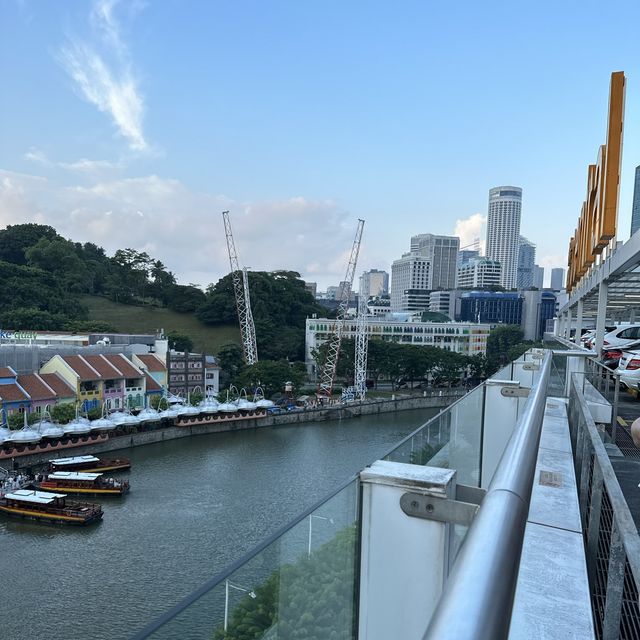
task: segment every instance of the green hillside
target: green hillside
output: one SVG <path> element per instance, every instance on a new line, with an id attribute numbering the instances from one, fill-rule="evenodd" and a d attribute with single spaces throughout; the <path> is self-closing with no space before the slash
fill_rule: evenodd
<path id="1" fill-rule="evenodd" d="M 240 336 L 238 327 L 229 325 L 214 327 L 207 326 L 200 322 L 193 314 L 176 312 L 167 308 L 127 305 L 116 303 L 106 298 L 94 296 L 82 296 L 82 303 L 88 307 L 91 320 L 105 322 L 115 327 L 118 331 L 134 333 L 149 333 L 161 328 L 166 332 L 174 331 L 188 335 L 193 341 L 195 351 L 215 354 L 221 345 L 230 341 L 240 343 Z"/>

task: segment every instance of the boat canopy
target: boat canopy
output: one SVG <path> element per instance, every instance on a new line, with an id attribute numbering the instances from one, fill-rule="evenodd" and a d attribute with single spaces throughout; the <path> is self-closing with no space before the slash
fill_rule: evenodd
<path id="1" fill-rule="evenodd" d="M 66 494 L 44 492 L 21 489 L 13 492 L 5 494 L 5 498 L 25 502 L 40 504 L 49 504 L 57 498 L 62 498 L 66 497 Z"/>
<path id="2" fill-rule="evenodd" d="M 81 480 L 92 481 L 97 479 L 102 473 L 73 472 L 73 471 L 58 471 L 48 474 L 48 479 L 63 480 Z"/>
<path id="3" fill-rule="evenodd" d="M 88 455 L 84 455 L 86 456 L 81 456 L 62 458 L 51 460 L 48 461 L 54 465 L 71 465 L 83 463 L 94 462 L 99 462 L 99 458 L 94 456 Z"/>

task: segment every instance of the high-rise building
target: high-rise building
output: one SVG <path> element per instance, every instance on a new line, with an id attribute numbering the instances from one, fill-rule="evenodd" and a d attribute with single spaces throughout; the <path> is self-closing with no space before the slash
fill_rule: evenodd
<path id="1" fill-rule="evenodd" d="M 391 311 L 396 312 L 426 310 L 429 305 L 430 281 L 430 270 L 431 264 L 429 259 L 417 253 L 408 253 L 392 263 L 391 286 Z"/>
<path id="2" fill-rule="evenodd" d="M 458 255 L 460 239 L 454 236 L 445 236 L 430 234 L 419 234 L 411 238 L 410 251 L 426 258 L 430 261 L 430 280 L 427 287 L 432 290 L 445 290 L 455 288 L 457 271 Z"/>
<path id="3" fill-rule="evenodd" d="M 485 258 L 477 258 L 459 266 L 458 272 L 458 288 L 474 289 L 490 287 L 500 285 L 501 267 L 499 262 Z"/>
<path id="4" fill-rule="evenodd" d="M 533 277 L 533 286 L 538 289 L 542 289 L 544 282 L 544 268 L 534 264 Z"/>
<path id="5" fill-rule="evenodd" d="M 534 272 L 536 252 L 536 246 L 525 237 L 519 236 L 519 243 L 518 264 L 517 275 L 517 289 L 529 289 L 534 286 Z"/>
<path id="6" fill-rule="evenodd" d="M 480 251 L 476 249 L 472 250 L 466 249 L 461 249 L 458 253 L 458 267 L 476 258 L 480 258 Z"/>
<path id="7" fill-rule="evenodd" d="M 555 291 L 559 291 L 564 289 L 565 274 L 565 270 L 562 268 L 553 268 L 551 271 L 551 275 L 550 288 Z"/>
<path id="8" fill-rule="evenodd" d="M 640 228 L 640 166 L 637 166 L 635 173 L 635 179 L 633 196 L 631 230 L 631 236 Z"/>
<path id="9" fill-rule="evenodd" d="M 374 269 L 364 272 L 361 277 L 361 293 L 367 300 L 371 297 L 377 297 L 387 295 L 389 291 L 389 274 L 385 271 Z"/>
<path id="10" fill-rule="evenodd" d="M 317 283 L 315 282 L 306 282 L 305 280 L 305 289 L 315 298 L 317 294 Z"/>
<path id="11" fill-rule="evenodd" d="M 501 263 L 502 271 L 500 284 L 507 289 L 515 288 L 517 284 L 517 274 L 522 198 L 522 189 L 514 186 L 500 186 L 489 190 L 489 200 L 487 226 L 487 239 L 486 256 Z"/>

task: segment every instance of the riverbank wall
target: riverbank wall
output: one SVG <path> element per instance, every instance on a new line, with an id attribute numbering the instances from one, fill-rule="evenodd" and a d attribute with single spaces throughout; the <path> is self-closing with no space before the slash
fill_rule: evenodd
<path id="1" fill-rule="evenodd" d="M 86 445 L 58 451 L 38 452 L 2 461 L 6 467 L 17 468 L 26 468 L 46 463 L 50 459 L 61 457 L 103 453 L 198 435 L 228 432 L 270 427 L 286 426 L 311 422 L 334 420 L 350 420 L 361 416 L 399 412 L 397 411 L 433 408 L 445 408 L 462 396 L 464 391 L 456 389 L 442 391 L 442 395 L 432 393 L 426 396 L 399 396 L 392 399 L 386 399 L 361 403 L 340 404 L 244 419 L 230 420 L 216 423 L 204 422 L 196 416 L 181 419 L 180 426 L 164 426 L 134 433 L 111 436 Z"/>

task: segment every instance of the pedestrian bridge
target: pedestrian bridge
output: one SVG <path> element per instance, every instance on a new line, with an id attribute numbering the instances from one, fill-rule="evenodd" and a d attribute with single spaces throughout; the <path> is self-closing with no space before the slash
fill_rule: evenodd
<path id="1" fill-rule="evenodd" d="M 614 411 L 602 381 L 609 378 L 588 352 L 550 335 L 547 348 L 530 350 L 415 431 L 382 458 L 341 484 L 335 491 L 136 634 L 134 638 L 304 639 L 419 640 L 569 638 L 640 638 L 640 542 L 636 522 L 613 466 L 622 453 L 611 441 Z"/>

